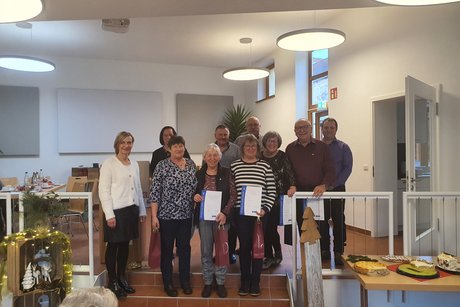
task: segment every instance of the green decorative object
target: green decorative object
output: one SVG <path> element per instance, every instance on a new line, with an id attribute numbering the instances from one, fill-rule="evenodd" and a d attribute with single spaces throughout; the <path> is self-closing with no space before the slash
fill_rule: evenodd
<path id="1" fill-rule="evenodd" d="M 28 191 L 23 194 L 22 200 L 24 209 L 24 228 L 49 227 L 51 226 L 52 220 L 62 215 L 67 212 L 68 208 L 68 203 L 62 202 L 58 195 L 54 192 L 50 192 L 44 195 L 39 195 Z"/>
<path id="2" fill-rule="evenodd" d="M 234 141 L 237 137 L 246 132 L 245 124 L 247 119 L 251 116 L 251 111 L 246 109 L 243 105 L 237 105 L 236 107 L 228 108 L 225 112 L 223 120 L 223 124 L 229 129 L 230 133 L 230 141 Z"/>

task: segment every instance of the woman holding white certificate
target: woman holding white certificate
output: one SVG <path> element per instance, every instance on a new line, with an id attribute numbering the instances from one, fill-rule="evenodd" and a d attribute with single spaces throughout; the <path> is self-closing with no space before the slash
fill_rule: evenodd
<path id="1" fill-rule="evenodd" d="M 214 269 L 213 258 L 213 249 L 215 237 L 218 226 L 222 225 L 228 231 L 232 211 L 237 195 L 234 180 L 230 169 L 220 165 L 222 154 L 218 145 L 211 143 L 207 147 L 203 155 L 204 165 L 196 174 L 198 182 L 194 201 L 198 203 L 195 212 L 200 212 L 199 217 L 199 231 L 201 243 L 201 257 L 204 285 L 201 295 L 208 298 L 211 295 L 214 270 L 217 284 L 217 295 L 222 298 L 227 296 L 227 291 L 224 285 L 227 271 L 227 266 L 216 266 Z"/>
<path id="2" fill-rule="evenodd" d="M 273 171 L 268 163 L 259 159 L 260 153 L 260 146 L 256 137 L 250 134 L 245 136 L 241 145 L 242 158 L 231 163 L 231 169 L 235 179 L 235 183 L 238 197 L 235 207 L 240 210 L 239 214 L 235 214 L 234 217 L 240 244 L 240 256 L 239 254 L 241 277 L 241 284 L 238 294 L 242 296 L 250 295 L 257 296 L 261 295 L 260 288 L 260 276 L 262 268 L 262 259 L 254 259 L 251 255 L 253 230 L 258 217 L 262 219 L 272 209 L 276 195 L 276 189 Z"/>

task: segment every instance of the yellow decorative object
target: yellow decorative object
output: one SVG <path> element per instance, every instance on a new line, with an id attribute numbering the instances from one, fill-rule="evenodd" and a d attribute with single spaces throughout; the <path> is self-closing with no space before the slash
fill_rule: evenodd
<path id="1" fill-rule="evenodd" d="M 41 248 L 54 262 L 56 267 L 51 282 L 44 282 L 42 287 L 36 287 L 31 291 L 55 291 L 62 298 L 71 291 L 72 277 L 72 265 L 71 260 L 72 254 L 70 242 L 69 238 L 63 233 L 55 230 L 51 231 L 46 228 L 38 228 L 36 229 L 28 229 L 5 237 L 0 244 L 0 290 L 8 285 L 8 290 L 12 292 L 14 296 L 18 296 L 23 295 L 26 291 L 21 286 L 21 279 L 25 273 L 27 263 L 38 260 L 33 258 Z"/>

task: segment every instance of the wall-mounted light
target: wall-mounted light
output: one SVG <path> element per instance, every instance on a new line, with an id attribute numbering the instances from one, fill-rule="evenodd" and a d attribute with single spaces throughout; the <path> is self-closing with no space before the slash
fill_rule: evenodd
<path id="1" fill-rule="evenodd" d="M 40 14 L 43 8 L 43 4 L 41 0 L 0 0 L 0 23 L 5 23 L 21 21 L 30 19 Z"/>
<path id="2" fill-rule="evenodd" d="M 269 70 L 265 68 L 256 67 L 251 64 L 245 67 L 239 67 L 226 70 L 223 73 L 223 77 L 230 80 L 241 81 L 255 80 L 267 77 L 269 74 Z M 252 51 L 251 48 L 252 38 L 241 38 L 240 41 L 241 44 L 249 44 L 249 60 L 251 60 Z"/>
<path id="3" fill-rule="evenodd" d="M 0 55 L 0 67 L 1 67 L 13 70 L 29 72 L 47 72 L 55 70 L 55 65 L 49 61 L 37 58 L 24 56 L 4 55 Z"/>

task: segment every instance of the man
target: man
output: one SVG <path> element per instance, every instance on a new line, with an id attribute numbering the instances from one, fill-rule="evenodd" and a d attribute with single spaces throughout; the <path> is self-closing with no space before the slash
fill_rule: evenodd
<path id="1" fill-rule="evenodd" d="M 245 136 L 248 134 L 253 134 L 258 140 L 261 147 L 263 149 L 262 142 L 263 135 L 260 134 L 260 130 L 261 126 L 260 122 L 258 118 L 254 116 L 250 116 L 245 123 L 246 131 L 248 133 L 238 136 L 234 143 L 241 147 L 243 141 Z"/>
<path id="2" fill-rule="evenodd" d="M 305 119 L 298 119 L 295 124 L 294 130 L 297 137 L 297 140 L 289 144 L 286 148 L 286 153 L 291 163 L 296 181 L 297 191 L 312 191 L 314 196 L 320 196 L 330 187 L 335 183 L 335 174 L 334 163 L 332 159 L 328 145 L 319 140 L 312 137 L 312 127 L 310 122 Z M 297 223 L 300 230 L 303 220 L 303 207 L 300 201 L 297 205 Z M 325 246 L 321 245 L 322 255 L 329 250 L 329 245 Z M 319 222 L 323 223 L 327 224 L 327 219 Z M 285 241 L 289 238 L 285 236 Z"/>
<path id="3" fill-rule="evenodd" d="M 322 141 L 328 145 L 334 163 L 336 175 L 336 179 L 332 186 L 331 191 L 345 191 L 345 183 L 352 171 L 353 161 L 352 152 L 347 144 L 337 139 L 336 136 L 338 125 L 337 121 L 333 118 L 327 118 L 322 122 L 321 127 L 323 137 Z M 346 241 L 346 234 L 344 210 L 345 200 L 343 199 L 334 199 L 330 200 L 325 200 L 325 220 L 331 218 L 333 222 L 334 248 L 336 263 L 338 265 L 343 265 L 340 255 L 342 255 L 344 251 L 344 244 Z M 329 231 L 327 226 L 324 222 L 320 227 L 321 239 L 321 246 L 329 245 Z"/>
<path id="4" fill-rule="evenodd" d="M 221 165 L 225 167 L 229 167 L 232 162 L 240 158 L 241 155 L 239 146 L 229 141 L 230 134 L 229 130 L 226 126 L 222 125 L 218 125 L 215 130 L 215 142 L 219 147 L 221 151 L 222 155 L 220 162 Z"/>

